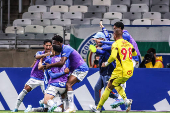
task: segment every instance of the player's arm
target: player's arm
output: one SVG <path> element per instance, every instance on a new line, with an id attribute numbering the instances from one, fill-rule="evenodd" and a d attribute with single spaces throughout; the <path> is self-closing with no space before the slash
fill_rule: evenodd
<path id="1" fill-rule="evenodd" d="M 130 39 L 130 34 L 128 32 L 124 32 L 123 35 L 123 39 L 128 41 L 129 43 Z"/>
<path id="2" fill-rule="evenodd" d="M 48 73 L 52 79 L 57 78 L 65 74 L 68 74 L 69 72 L 69 68 L 67 68 L 63 71 L 65 72 L 55 73 L 54 73 L 50 70 L 49 69 Z"/>
<path id="3" fill-rule="evenodd" d="M 65 63 L 67 59 L 67 57 L 61 57 L 61 60 L 58 62 L 51 64 L 46 64 L 46 69 L 48 69 L 52 67 L 62 67 Z"/>
<path id="4" fill-rule="evenodd" d="M 102 29 L 102 31 L 108 41 L 110 41 L 108 30 L 103 26 L 102 21 L 100 21 L 100 26 Z"/>
<path id="5" fill-rule="evenodd" d="M 100 43 L 107 44 L 107 45 L 111 45 L 116 41 L 100 41 Z"/>
<path id="6" fill-rule="evenodd" d="M 114 50 L 113 48 L 110 56 L 107 62 L 104 62 L 102 65 L 102 67 L 106 67 L 107 66 L 115 60 L 117 56 L 118 50 L 118 48 L 114 48 Z"/>
<path id="7" fill-rule="evenodd" d="M 48 56 L 52 53 L 49 52 L 44 54 L 39 55 L 41 54 L 36 54 L 35 57 L 36 59 L 40 59 L 44 57 Z"/>
<path id="8" fill-rule="evenodd" d="M 43 58 L 41 58 L 39 63 L 38 66 L 38 70 L 43 70 L 44 68 L 43 62 Z"/>

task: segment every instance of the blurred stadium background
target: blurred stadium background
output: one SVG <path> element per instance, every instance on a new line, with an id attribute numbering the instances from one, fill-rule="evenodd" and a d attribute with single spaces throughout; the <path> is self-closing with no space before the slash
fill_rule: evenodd
<path id="1" fill-rule="evenodd" d="M 34 60 L 34 55 L 38 50 L 42 50 L 43 46 L 42 47 L 43 40 L 52 38 L 56 34 L 63 36 L 65 44 L 69 44 L 79 52 L 91 67 L 94 55 L 88 51 L 89 44 L 94 44 L 94 42 L 90 40 L 95 33 L 101 30 L 98 23 L 102 20 L 105 27 L 109 30 L 110 36 L 112 38 L 113 29 L 112 26 L 115 22 L 120 21 L 124 23 L 126 31 L 127 29 L 137 43 L 142 56 L 145 56 L 147 50 L 152 47 L 156 49 L 158 55 L 163 56 L 163 63 L 165 67 L 170 61 L 170 42 L 169 38 L 170 24 L 170 0 L 0 0 L 1 5 L 0 8 L 0 57 L 1 61 L 0 65 L 1 83 L 7 77 L 12 84 L 8 87 L 12 85 L 17 95 L 22 89 L 25 83 L 29 78 L 30 68 L 24 68 L 30 66 Z M 151 69 L 147 70 L 135 69 L 136 71 L 134 79 L 127 84 L 127 93 L 129 92 L 132 97 L 138 100 L 133 110 L 137 110 L 170 111 L 170 83 L 168 84 L 170 70 L 168 69 Z M 98 70 L 92 69 L 85 82 L 78 84 L 73 88 L 82 90 L 79 91 L 82 91 L 84 87 L 88 93 L 85 99 L 92 99 L 88 102 L 80 99 L 81 95 L 77 95 L 75 104 L 78 110 L 88 110 L 87 103 L 94 102 L 94 97 L 93 93 L 94 85 L 97 81 L 98 74 Z M 1 87 L 0 102 L 0 110 L 6 110 L 13 109 L 14 103 L 8 99 L 4 97 L 4 94 L 9 94 Z M 37 91 L 33 91 L 24 101 L 26 107 L 29 103 L 29 99 L 36 94 L 38 97 Z M 36 106 L 38 105 L 38 98 L 31 100 L 30 103 Z M 21 85 L 17 85 L 18 82 L 15 76 L 20 77 Z M 112 110 L 109 105 L 104 107 L 107 110 Z M 154 87 L 146 88 L 152 83 Z M 116 110 L 125 109 L 121 107 Z M 134 81 L 139 81 L 134 85 Z M 13 101 L 16 98 L 11 97 Z M 114 101 L 110 100 L 108 101 L 111 103 Z M 96 77 L 92 77 L 93 73 Z M 161 87 L 157 85 L 161 83 Z M 146 102 L 146 106 L 142 105 Z M 20 109 L 25 109 L 25 106 Z M 138 83 L 140 85 L 134 86 Z M 138 92 L 135 90 L 141 90 Z M 147 103 L 148 99 L 150 103 Z"/>

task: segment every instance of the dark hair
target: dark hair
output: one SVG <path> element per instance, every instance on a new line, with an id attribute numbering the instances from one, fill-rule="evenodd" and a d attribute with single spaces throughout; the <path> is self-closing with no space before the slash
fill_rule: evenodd
<path id="1" fill-rule="evenodd" d="M 96 60 L 96 57 L 100 57 L 101 56 L 96 54 L 94 57 Z"/>
<path id="2" fill-rule="evenodd" d="M 156 54 L 156 50 L 153 48 L 149 48 L 151 49 L 148 49 L 147 53 L 151 53 Z"/>
<path id="3" fill-rule="evenodd" d="M 47 39 L 46 40 L 45 39 L 43 43 L 44 45 L 48 42 L 50 42 L 52 45 L 52 41 L 48 39 Z"/>
<path id="4" fill-rule="evenodd" d="M 55 35 L 52 39 L 52 40 L 59 41 L 61 44 L 63 42 L 63 38 L 59 35 Z"/>
<path id="5" fill-rule="evenodd" d="M 117 22 L 113 25 L 117 27 L 117 28 L 121 28 L 123 31 L 124 27 L 124 24 L 121 22 Z"/>
<path id="6" fill-rule="evenodd" d="M 58 45 L 53 45 L 53 50 L 59 53 L 62 51 L 62 47 L 61 47 Z"/>

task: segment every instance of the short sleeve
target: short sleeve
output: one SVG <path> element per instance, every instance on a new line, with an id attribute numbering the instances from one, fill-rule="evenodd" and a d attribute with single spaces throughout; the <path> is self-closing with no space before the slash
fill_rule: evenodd
<path id="1" fill-rule="evenodd" d="M 70 55 L 74 50 L 74 49 L 68 46 L 65 46 L 62 52 L 61 57 L 67 57 L 67 59 Z"/>

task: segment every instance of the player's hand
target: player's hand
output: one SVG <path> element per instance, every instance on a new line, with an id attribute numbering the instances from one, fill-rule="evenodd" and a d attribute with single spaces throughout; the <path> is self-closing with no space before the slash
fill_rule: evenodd
<path id="1" fill-rule="evenodd" d="M 102 50 L 104 48 L 98 47 L 96 48 Z"/>
<path id="2" fill-rule="evenodd" d="M 50 56 L 52 54 L 49 52 L 47 53 L 45 53 L 44 56 L 47 57 L 45 56 Z"/>
<path id="3" fill-rule="evenodd" d="M 92 40 L 96 41 L 97 39 L 96 38 L 92 38 Z"/>
<path id="4" fill-rule="evenodd" d="M 63 71 L 67 74 L 69 73 L 69 68 L 67 68 Z"/>
<path id="5" fill-rule="evenodd" d="M 48 69 L 50 68 L 50 64 L 46 63 L 45 68 Z"/>
<path id="6" fill-rule="evenodd" d="M 105 62 L 103 62 L 101 67 L 106 67 L 105 64 Z"/>
<path id="7" fill-rule="evenodd" d="M 103 28 L 104 27 L 102 23 L 102 21 L 99 22 L 101 23 L 99 23 L 101 28 Z"/>

